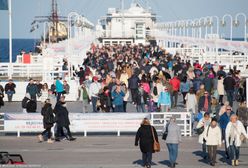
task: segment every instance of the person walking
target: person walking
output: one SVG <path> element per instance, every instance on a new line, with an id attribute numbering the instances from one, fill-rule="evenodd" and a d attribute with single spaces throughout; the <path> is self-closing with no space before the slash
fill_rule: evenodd
<path id="1" fill-rule="evenodd" d="M 31 79 L 30 78 L 29 83 L 26 88 L 26 93 L 29 93 L 31 97 L 31 101 L 32 100 L 36 102 L 37 100 L 37 96 L 39 92 L 37 85 L 35 84 L 33 79 Z"/>
<path id="2" fill-rule="evenodd" d="M 211 97 L 207 91 L 205 91 L 204 94 L 204 96 L 201 96 L 199 100 L 198 106 L 198 110 L 200 111 L 204 111 L 210 113 L 211 113 Z"/>
<path id="3" fill-rule="evenodd" d="M 101 88 L 101 86 L 99 82 L 98 83 L 98 79 L 95 75 L 93 78 L 93 83 L 90 84 L 89 91 L 89 99 L 91 100 L 93 109 L 93 112 L 97 112 L 98 111 L 97 109 L 97 105 L 98 95 Z"/>
<path id="4" fill-rule="evenodd" d="M 49 99 L 46 99 L 45 103 L 44 101 L 44 106 L 42 107 L 41 114 L 43 117 L 43 125 L 45 130 L 40 134 L 38 136 L 39 142 L 45 141 L 44 140 L 43 136 L 47 133 L 48 137 L 47 143 L 51 143 L 55 142 L 51 139 L 52 134 L 51 132 L 51 128 L 52 128 L 55 122 L 55 118 L 53 112 L 52 106 Z"/>
<path id="5" fill-rule="evenodd" d="M 176 119 L 175 117 L 171 117 L 169 124 L 165 126 L 165 130 L 167 126 L 168 128 L 168 132 L 166 140 L 166 143 L 169 153 L 170 166 L 171 168 L 175 168 L 177 158 L 178 154 L 178 149 L 179 143 L 183 142 L 182 141 L 181 136 L 181 132 L 180 128 L 176 123 Z"/>
<path id="6" fill-rule="evenodd" d="M 194 94 L 194 89 L 192 88 L 190 88 L 189 93 L 188 92 L 185 97 L 186 103 L 186 105 L 187 111 L 193 110 L 192 111 L 193 114 L 195 117 L 196 113 L 197 99 L 195 93 Z"/>
<path id="7" fill-rule="evenodd" d="M 56 80 L 55 85 L 56 89 L 57 101 L 59 101 L 62 94 L 63 94 L 64 90 L 64 88 L 60 78 L 58 77 Z"/>
<path id="8" fill-rule="evenodd" d="M 227 147 L 229 150 L 230 159 L 232 167 L 233 166 L 237 166 L 239 165 L 240 147 L 242 143 L 242 139 L 248 139 L 248 136 L 243 125 L 238 119 L 237 115 L 233 114 L 230 118 L 230 122 L 227 124 L 225 137 L 227 145 Z"/>
<path id="9" fill-rule="evenodd" d="M 169 91 L 168 93 L 168 88 L 164 87 L 164 89 L 159 95 L 159 96 L 157 104 L 158 108 L 162 109 L 161 110 L 161 112 L 168 112 L 171 107 L 171 99 Z"/>
<path id="10" fill-rule="evenodd" d="M 124 98 L 125 94 L 121 89 L 121 86 L 120 85 L 116 85 L 116 89 L 113 91 L 111 95 L 112 95 L 114 110 L 114 112 L 124 112 L 123 105 Z"/>
<path id="11" fill-rule="evenodd" d="M 219 76 L 218 79 L 217 86 L 217 90 L 219 97 L 219 104 L 223 105 L 221 104 L 223 104 L 224 90 L 224 83 L 223 85 L 224 80 L 223 76 Z"/>
<path id="12" fill-rule="evenodd" d="M 248 109 L 246 103 L 247 102 L 241 102 L 238 108 L 236 113 L 238 117 L 238 118 L 243 124 L 245 128 L 246 130 L 248 126 Z"/>
<path id="13" fill-rule="evenodd" d="M 230 73 L 228 73 L 228 75 L 224 80 L 223 82 L 225 91 L 226 91 L 227 99 L 229 101 L 231 108 L 233 105 L 234 94 L 235 84 L 236 84 L 234 79 Z"/>
<path id="14" fill-rule="evenodd" d="M 158 142 L 158 138 L 156 130 L 152 125 L 151 127 L 150 121 L 146 118 L 144 118 L 136 134 L 135 141 L 135 146 L 139 146 L 137 145 L 139 144 L 141 152 L 142 152 L 142 156 L 143 166 L 147 168 L 151 168 L 152 158 L 152 153 L 154 153 L 153 144 L 154 144 L 154 140 L 152 131 L 154 132 L 154 136 L 156 141 Z"/>
<path id="15" fill-rule="evenodd" d="M 204 139 L 204 130 L 206 129 L 207 129 L 211 122 L 210 114 L 206 112 L 205 114 L 204 112 L 204 117 L 199 121 L 196 127 L 196 129 L 202 129 L 203 131 L 200 133 L 199 134 L 198 142 L 201 144 L 202 144 L 202 148 L 203 158 L 206 159 L 207 159 L 207 152 L 206 141 Z"/>
<path id="16" fill-rule="evenodd" d="M 188 82 L 186 75 L 180 84 L 180 92 L 182 93 L 183 97 L 183 104 L 186 105 L 186 99 L 185 98 L 190 89 L 190 85 L 189 80 Z"/>
<path id="17" fill-rule="evenodd" d="M 48 85 L 47 83 L 44 83 L 42 86 L 41 92 L 39 93 L 41 93 L 40 100 L 42 104 L 45 104 L 45 102 L 48 98 L 48 88 L 49 90 Z"/>
<path id="18" fill-rule="evenodd" d="M 14 84 L 12 79 L 9 79 L 9 82 L 5 85 L 5 89 L 3 90 L 5 90 L 5 94 L 7 94 L 8 100 L 8 102 L 11 102 L 12 100 L 13 94 L 15 94 L 15 89 L 16 87 L 15 82 Z"/>
<path id="19" fill-rule="evenodd" d="M 178 76 L 174 76 L 173 79 L 170 80 L 170 83 L 172 86 L 173 91 L 171 99 L 172 103 L 171 103 L 174 108 L 177 106 L 178 94 L 180 87 L 180 79 L 179 81 Z"/>
<path id="20" fill-rule="evenodd" d="M 61 133 L 63 132 L 63 128 L 65 128 L 67 131 L 67 135 L 66 137 L 69 141 L 73 141 L 77 138 L 72 137 L 69 126 L 70 124 L 69 117 L 69 113 L 66 107 L 65 96 L 62 95 L 56 105 L 54 109 L 54 110 L 56 117 L 57 131 L 55 135 L 55 139 L 56 141 L 60 141 Z"/>
<path id="21" fill-rule="evenodd" d="M 207 147 L 208 155 L 209 162 L 211 166 L 215 166 L 216 160 L 217 146 L 221 147 L 222 142 L 221 131 L 219 126 L 218 125 L 217 120 L 216 118 L 212 118 L 210 125 L 205 129 L 203 135 L 204 133 L 204 139 L 206 142 Z"/>
<path id="22" fill-rule="evenodd" d="M 232 110 L 231 106 L 227 106 L 226 109 L 226 111 L 220 116 L 219 120 L 219 124 L 221 128 L 222 132 L 222 139 L 225 143 L 225 148 L 226 158 L 229 159 L 229 155 L 228 148 L 226 140 L 226 128 L 228 123 L 229 123 L 231 115 L 235 114 Z"/>

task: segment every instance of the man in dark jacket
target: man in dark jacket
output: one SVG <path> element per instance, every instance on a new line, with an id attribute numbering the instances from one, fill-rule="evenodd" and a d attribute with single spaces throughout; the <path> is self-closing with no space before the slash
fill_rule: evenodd
<path id="1" fill-rule="evenodd" d="M 220 116 L 219 123 L 220 127 L 222 131 L 222 138 L 225 142 L 225 151 L 227 159 L 229 159 L 229 153 L 227 147 L 227 145 L 225 139 L 226 136 L 225 135 L 227 124 L 228 124 L 230 120 L 230 116 L 234 114 L 235 114 L 232 110 L 231 106 L 227 106 L 226 108 L 226 112 Z"/>
<path id="2" fill-rule="evenodd" d="M 15 94 L 15 89 L 16 87 L 15 82 L 14 84 L 12 79 L 9 79 L 9 81 L 5 86 L 5 93 L 6 93 L 8 97 L 8 101 L 11 102 L 12 100 L 13 94 Z"/>
<path id="3" fill-rule="evenodd" d="M 34 83 L 33 79 L 30 79 L 29 83 L 26 88 L 26 93 L 29 93 L 31 97 L 32 100 L 36 101 L 37 100 L 36 96 L 39 92 L 38 93 L 38 88 L 36 84 Z"/>
<path id="4" fill-rule="evenodd" d="M 211 113 L 211 97 L 207 91 L 205 91 L 204 94 L 204 96 L 201 96 L 199 100 L 198 109 L 199 111 L 203 111 L 202 110 L 206 112 Z"/>
<path id="5" fill-rule="evenodd" d="M 224 88 L 226 92 L 227 96 L 227 98 L 231 107 L 233 106 L 233 101 L 234 91 L 235 85 L 235 81 L 231 74 L 229 72 L 226 78 L 225 77 L 223 84 L 224 84 Z"/>
<path id="6" fill-rule="evenodd" d="M 57 141 L 61 140 L 59 139 L 62 135 L 61 134 L 63 133 L 63 129 L 64 127 L 67 131 L 67 135 L 66 137 L 69 141 L 73 141 L 77 138 L 73 138 L 71 134 L 69 126 L 70 124 L 69 117 L 69 113 L 66 107 L 65 97 L 63 96 L 62 95 L 60 99 L 57 103 L 54 109 L 54 110 L 56 117 L 57 131 L 55 135 L 55 140 Z"/>
<path id="7" fill-rule="evenodd" d="M 131 90 L 132 100 L 134 104 L 137 104 L 138 93 L 138 89 L 140 81 L 140 80 L 136 74 L 133 74 L 128 80 L 128 86 L 129 84 L 128 88 Z"/>

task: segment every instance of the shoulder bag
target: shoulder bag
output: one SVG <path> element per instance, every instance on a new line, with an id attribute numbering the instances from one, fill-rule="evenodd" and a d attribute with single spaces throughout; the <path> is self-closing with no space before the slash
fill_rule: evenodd
<path id="1" fill-rule="evenodd" d="M 154 131 L 152 126 L 151 125 L 151 129 L 154 142 L 153 145 L 153 149 L 155 152 L 159 152 L 160 150 L 160 146 L 159 142 L 157 142 L 154 135 Z"/>

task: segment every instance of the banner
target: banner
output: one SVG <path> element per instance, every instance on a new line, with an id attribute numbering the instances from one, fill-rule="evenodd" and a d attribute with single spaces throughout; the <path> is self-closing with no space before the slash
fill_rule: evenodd
<path id="1" fill-rule="evenodd" d="M 78 113 L 70 113 L 69 118 L 71 123 L 70 128 L 72 132 L 82 132 L 86 131 L 103 132 L 109 132 L 107 131 L 114 132 L 120 131 L 127 132 L 134 132 L 138 129 L 143 118 L 150 118 L 150 114 L 146 113 L 84 113 L 86 114 Z M 4 131 L 9 132 L 41 132 L 43 129 L 43 123 L 41 114 L 38 113 L 34 114 L 4 114 Z"/>
<path id="2" fill-rule="evenodd" d="M 0 0 L 0 10 L 8 10 L 8 0 Z"/>

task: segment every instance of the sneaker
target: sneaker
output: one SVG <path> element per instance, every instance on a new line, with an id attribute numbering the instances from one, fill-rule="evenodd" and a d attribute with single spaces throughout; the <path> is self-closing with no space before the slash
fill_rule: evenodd
<path id="1" fill-rule="evenodd" d="M 55 142 L 51 139 L 49 139 L 48 138 L 47 143 L 52 144 L 50 143 L 54 143 Z"/>
<path id="2" fill-rule="evenodd" d="M 235 160 L 235 166 L 239 166 L 239 160 Z"/>
<path id="3" fill-rule="evenodd" d="M 235 160 L 232 160 L 232 166 L 235 166 Z"/>
<path id="4" fill-rule="evenodd" d="M 75 141 L 77 139 L 73 137 L 71 137 L 67 140 L 71 141 Z"/>
<path id="5" fill-rule="evenodd" d="M 38 138 L 39 142 L 43 142 L 44 140 L 42 135 L 40 135 L 42 134 L 38 135 Z"/>

